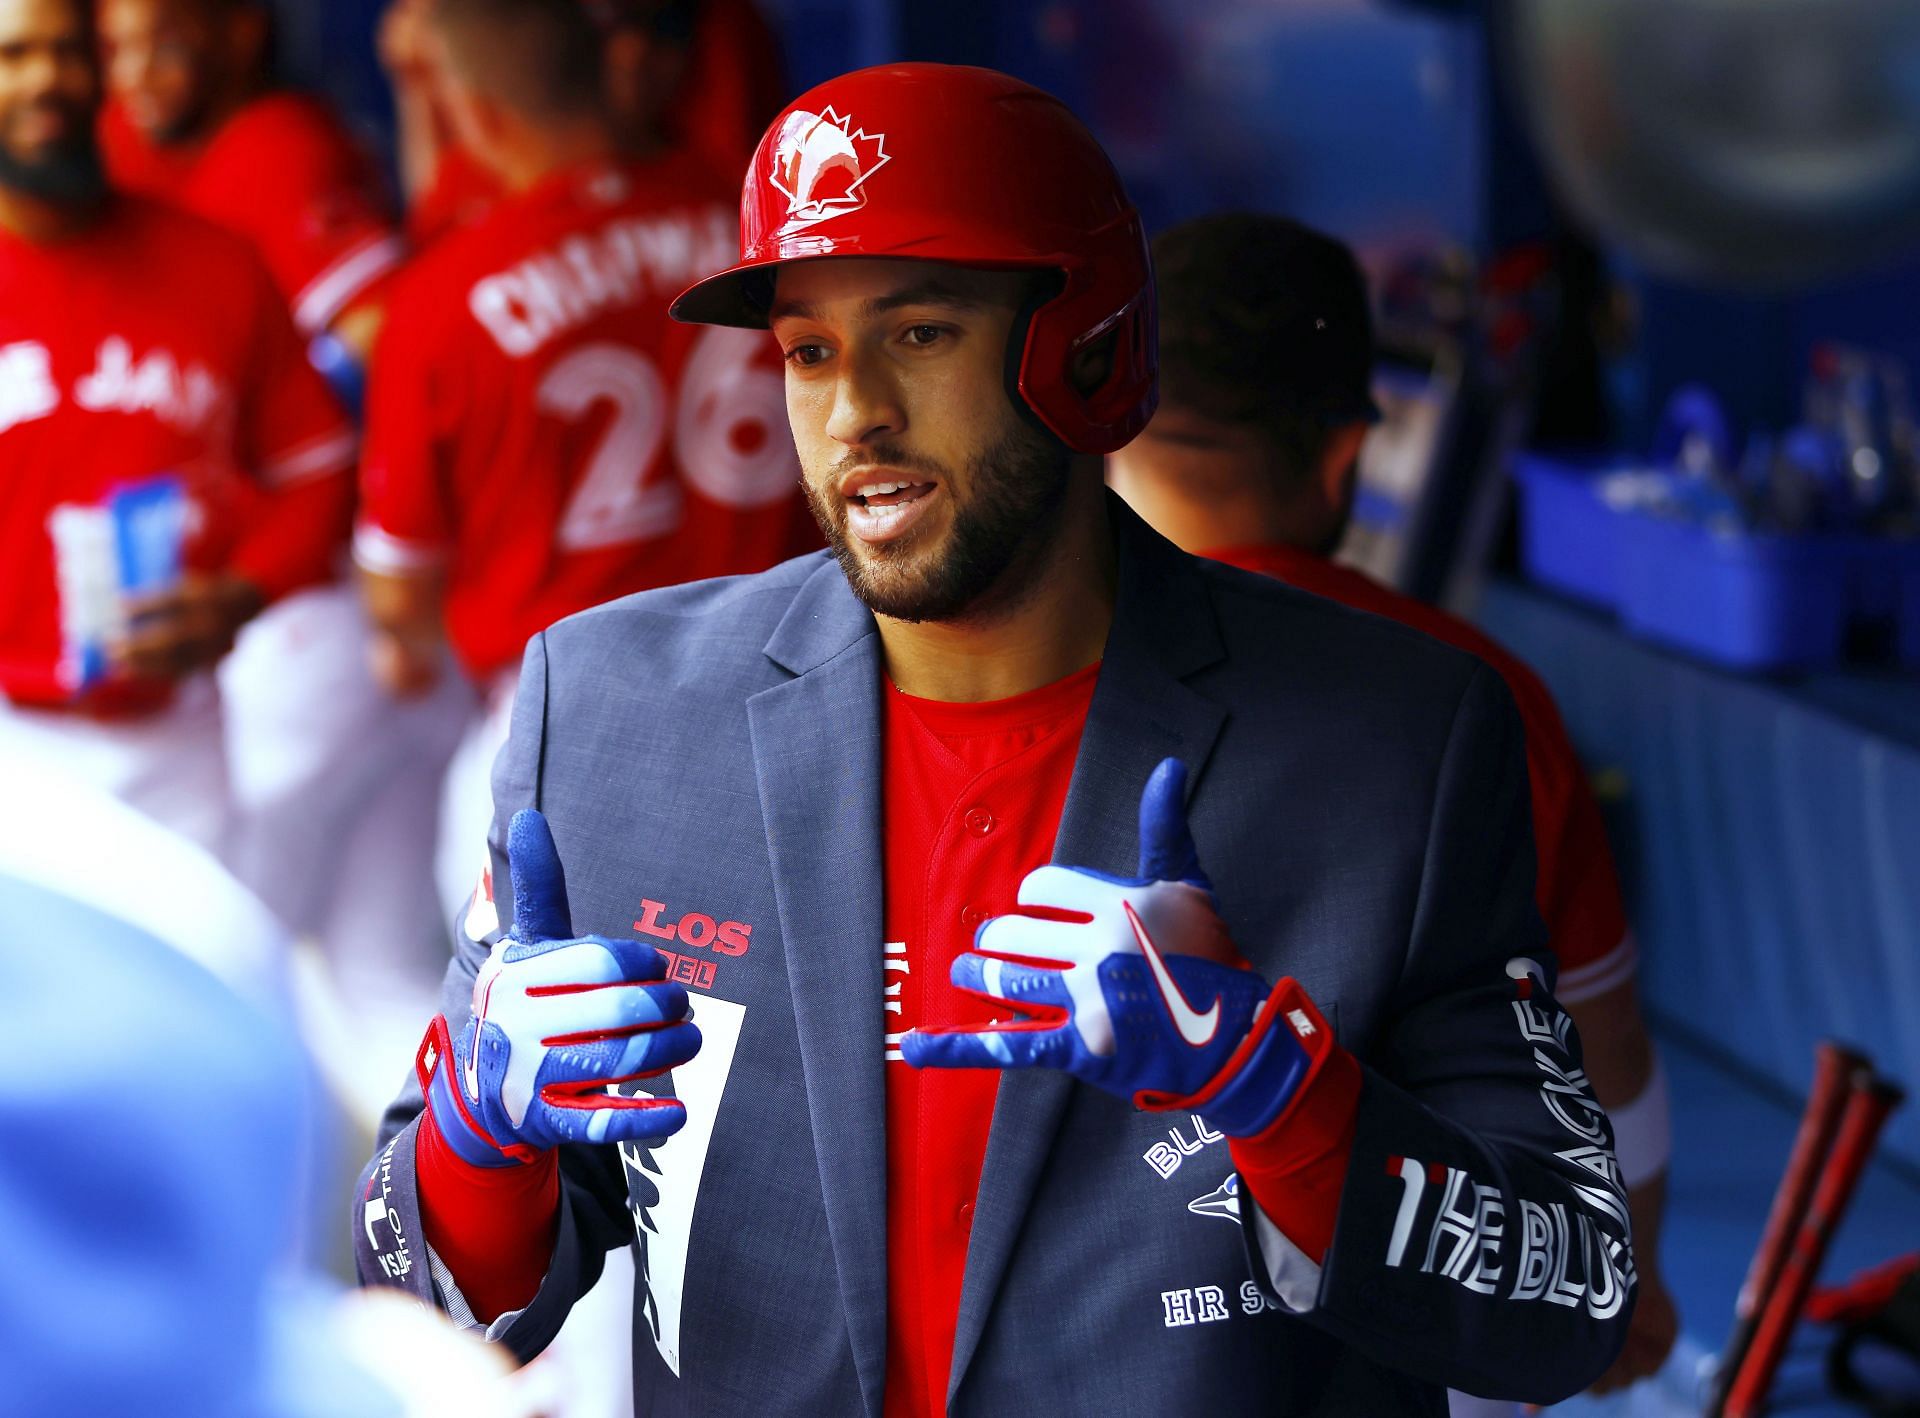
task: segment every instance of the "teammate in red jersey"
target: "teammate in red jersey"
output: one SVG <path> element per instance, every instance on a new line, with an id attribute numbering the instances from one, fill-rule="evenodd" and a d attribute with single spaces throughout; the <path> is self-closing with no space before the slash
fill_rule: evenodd
<path id="1" fill-rule="evenodd" d="M 782 419 L 777 353 L 764 337 L 723 331 L 692 333 L 665 320 L 666 303 L 680 283 L 725 263 L 733 219 L 728 194 L 678 151 L 641 164 L 624 162 L 591 80 L 598 57 L 586 20 L 538 0 L 443 0 L 435 22 L 447 41 L 450 105 L 465 144 L 514 193 L 482 222 L 427 254 L 403 281 L 375 360 L 358 547 L 392 685 L 401 691 L 434 674 L 443 637 L 479 682 L 515 665 L 527 637 L 560 616 L 636 589 L 763 567 L 795 547 L 808 521 Z"/>
<path id="2" fill-rule="evenodd" d="M 461 142 L 513 193 L 483 220 L 436 245 L 401 280 L 373 367 L 356 555 L 378 636 L 376 669 L 396 693 L 417 693 L 437 677 L 447 643 L 472 678 L 495 692 L 492 726 L 473 735 L 451 772 L 443 837 L 460 856 L 442 863 L 442 885 L 456 904 L 473 881 L 469 853 L 487 821 L 487 768 L 504 726 L 505 691 L 526 639 L 559 617 L 637 589 L 762 568 L 818 540 L 798 491 L 798 465 L 784 430 L 778 354 L 764 335 L 728 330 L 694 331 L 668 322 L 665 306 L 680 286 L 726 261 L 733 223 L 731 195 L 686 154 L 669 150 L 644 163 L 624 160 L 596 80 L 601 62 L 596 29 L 570 0 L 441 0 L 432 23 L 447 68 L 442 84 Z"/>
<path id="3" fill-rule="evenodd" d="M 0 733 L 43 740 L 71 766 L 205 842 L 216 840 L 225 802 L 217 706 L 203 674 L 226 653 L 238 628 L 275 597 L 322 576 L 349 510 L 352 440 L 337 408 L 308 364 L 268 276 L 242 242 L 194 218 L 108 189 L 93 131 L 101 92 L 88 13 L 79 0 L 6 0 L 0 7 L 0 481 L 0 561 L 8 581 L 0 605 Z M 112 635 L 109 663 L 93 674 L 64 632 L 84 591 L 73 557 L 58 561 L 51 526 L 56 509 L 96 510 L 114 491 L 168 474 L 178 479 L 196 513 L 185 550 L 186 574 L 130 610 L 126 632 Z"/>
<path id="4" fill-rule="evenodd" d="M 389 220 L 374 166 L 326 108 L 311 98 L 268 89 L 265 79 L 268 10 L 259 0 L 102 0 L 98 10 L 112 96 L 101 125 L 109 172 L 122 187 L 173 201 L 247 237 L 261 253 L 306 335 L 332 330 L 363 356 L 376 330 L 379 283 L 398 265 L 404 250 Z"/>
<path id="5" fill-rule="evenodd" d="M 1109 458 L 1109 481 L 1149 522 L 1183 548 L 1290 582 L 1306 590 L 1413 626 L 1486 660 L 1505 680 L 1525 720 L 1538 864 L 1537 900 L 1561 965 L 1557 997 L 1574 1016 L 1595 1090 L 1614 1122 L 1619 1160 L 1629 1185 L 1641 1291 L 1627 1348 L 1596 1389 L 1611 1388 L 1656 1371 L 1674 1342 L 1677 1320 L 1659 1274 L 1657 1247 L 1667 1150 L 1665 1087 L 1634 991 L 1635 953 L 1599 811 L 1548 690 L 1530 670 L 1469 624 L 1329 560 L 1349 521 L 1361 444 L 1371 417 L 1371 325 L 1364 282 L 1350 253 L 1338 242 L 1283 218 L 1238 214 L 1203 218 L 1166 232 L 1153 245 L 1161 318 L 1161 407 L 1141 437 Z"/>
<path id="6" fill-rule="evenodd" d="M 336 967 L 357 962 L 385 976 L 409 939 L 423 961 L 437 954 L 445 923 L 437 900 L 421 886 L 431 875 L 430 843 L 442 772 L 468 710 L 455 686 L 431 701 L 396 707 L 367 671 L 367 628 L 353 589 L 343 578 L 281 603 L 251 626 L 220 671 L 235 815 L 230 866 L 298 935 L 321 939 Z M 330 111 L 315 99 L 271 89 L 267 69 L 269 7 L 265 0 L 100 0 L 99 11 L 112 98 L 100 128 L 109 169 L 118 183 L 184 207 L 246 238 L 265 262 L 309 344 L 309 355 L 352 406 L 359 401 L 364 360 L 377 332 L 384 288 L 403 251 L 375 168 Z M 347 903 L 377 903 L 383 930 L 369 932 Z M 341 573 L 349 563 L 344 537 L 334 559 Z"/>

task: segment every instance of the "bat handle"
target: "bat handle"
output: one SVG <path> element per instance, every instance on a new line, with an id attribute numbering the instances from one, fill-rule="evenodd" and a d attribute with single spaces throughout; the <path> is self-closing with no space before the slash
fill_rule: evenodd
<path id="1" fill-rule="evenodd" d="M 1762 1303 L 1778 1280 L 1791 1243 L 1805 1216 L 1821 1166 L 1830 1150 L 1848 1099 L 1851 1081 L 1858 1073 L 1871 1071 L 1871 1060 L 1859 1051 L 1828 1039 L 1816 1047 L 1814 1076 L 1784 1172 L 1777 1187 L 1736 1303 L 1734 1323 L 1703 1412 L 1706 1418 L 1720 1418 L 1731 1381 L 1752 1343 Z"/>
<path id="2" fill-rule="evenodd" d="M 1811 1201 L 1771 1292 L 1766 1296 L 1750 1346 L 1729 1379 L 1724 1410 L 1726 1418 L 1753 1418 L 1761 1409 L 1831 1241 L 1869 1164 L 1879 1135 L 1890 1115 L 1904 1098 L 1903 1090 L 1866 1070 L 1855 1073 L 1833 1151 L 1822 1168 Z"/>

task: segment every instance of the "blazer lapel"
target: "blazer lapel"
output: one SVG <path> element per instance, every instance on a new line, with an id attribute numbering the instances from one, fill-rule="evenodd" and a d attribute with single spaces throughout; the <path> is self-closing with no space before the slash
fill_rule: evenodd
<path id="1" fill-rule="evenodd" d="M 879 642 L 870 616 L 849 591 L 838 568 L 830 560 L 807 582 L 765 648 L 768 655 L 798 677 L 752 696 L 748 704 L 755 768 L 764 817 L 816 1158 L 853 1355 L 868 1415 L 880 1418 L 885 1368 L 886 1259 L 884 1246 L 885 1142 L 882 943 L 882 781 Z"/>
<path id="2" fill-rule="evenodd" d="M 1131 877 L 1137 869 L 1139 797 L 1152 771 L 1164 757 L 1180 757 L 1189 769 L 1189 797 L 1196 791 L 1226 716 L 1222 708 L 1181 681 L 1224 655 L 1208 592 L 1194 562 L 1155 534 L 1115 497 L 1107 500 L 1120 554 L 1115 614 L 1054 849 L 1053 861 Z M 1078 1083 L 1062 1071 L 1032 1069 L 1006 1071 L 1000 1085 L 969 1244 L 948 1397 L 952 1404 L 980 1340 L 1058 1128 Z"/>

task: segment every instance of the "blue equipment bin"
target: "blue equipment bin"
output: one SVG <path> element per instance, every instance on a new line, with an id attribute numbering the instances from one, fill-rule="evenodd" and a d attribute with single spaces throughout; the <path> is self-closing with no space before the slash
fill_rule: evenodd
<path id="1" fill-rule="evenodd" d="M 1849 539 L 1714 530 L 1683 520 L 1631 513 L 1621 518 L 1621 614 L 1623 623 L 1635 636 L 1674 647 L 1731 669 L 1750 671 L 1809 669 L 1835 665 L 1841 660 L 1856 578 L 1857 544 Z"/>
<path id="2" fill-rule="evenodd" d="M 1621 534 L 1624 517 L 1606 504 L 1599 494 L 1600 477 L 1615 466 L 1617 461 L 1598 456 L 1582 459 L 1550 458 L 1522 452 L 1515 455 L 1511 471 L 1520 491 L 1520 548 L 1523 567 L 1529 580 L 1601 609 L 1617 609 L 1621 599 Z"/>

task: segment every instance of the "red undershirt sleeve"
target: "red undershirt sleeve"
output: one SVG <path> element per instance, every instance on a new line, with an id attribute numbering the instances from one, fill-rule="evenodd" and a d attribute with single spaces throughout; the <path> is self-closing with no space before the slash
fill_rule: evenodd
<path id="1" fill-rule="evenodd" d="M 558 1225 L 559 1183 L 557 1155 L 549 1151 L 534 1162 L 497 1167 L 477 1167 L 460 1158 L 442 1138 L 430 1110 L 422 1114 L 416 1137 L 415 1167 L 420 1209 L 427 1242 L 454 1278 L 477 1320 L 485 1323 L 530 1303 L 550 1266 Z"/>
<path id="2" fill-rule="evenodd" d="M 1284 1236 L 1316 1263 L 1322 1263 L 1333 1236 L 1356 1133 L 1363 1070 L 1351 1054 L 1335 1046 L 1289 1107 L 1262 1132 L 1249 1137 L 1229 1139 L 1230 1152 L 1247 1192 Z"/>

